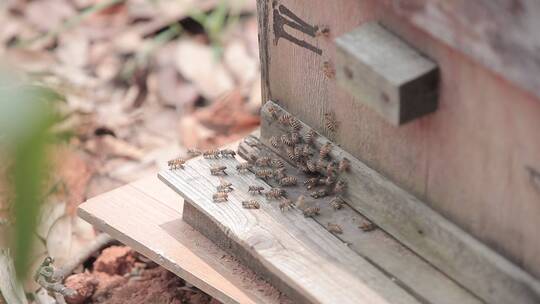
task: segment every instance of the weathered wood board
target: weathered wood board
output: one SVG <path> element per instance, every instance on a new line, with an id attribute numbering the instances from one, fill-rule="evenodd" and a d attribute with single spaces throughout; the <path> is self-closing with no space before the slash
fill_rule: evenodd
<path id="1" fill-rule="evenodd" d="M 348 0 L 340 1 L 312 0 L 308 6 L 301 0 L 258 0 L 263 82 L 263 100 L 275 100 L 293 114 L 338 144 L 354 156 L 424 201 L 435 210 L 528 272 L 540 279 L 540 239 L 538 235 L 540 219 L 540 141 L 537 133 L 540 128 L 540 102 L 531 95 L 486 69 L 482 65 L 416 27 L 420 25 L 434 36 L 446 31 L 449 41 L 460 50 L 470 46 L 476 57 L 494 61 L 507 76 L 518 70 L 535 68 L 537 60 L 529 60 L 532 40 L 524 39 L 508 48 L 496 48 L 494 40 L 484 40 L 485 26 L 496 24 L 497 33 L 514 33 L 521 23 L 534 17 L 528 15 L 521 19 L 513 19 L 514 14 L 525 14 L 523 10 L 507 11 L 494 17 L 494 13 L 508 5 L 510 1 L 481 1 L 475 2 L 414 0 L 408 5 L 403 1 Z M 440 94 L 437 111 L 420 119 L 397 128 L 388 124 L 370 109 L 359 104 L 346 92 L 338 87 L 330 67 L 334 64 L 336 51 L 334 39 L 366 22 L 381 21 L 387 28 L 436 61 L 440 70 Z M 323 118 L 325 113 L 334 113 L 340 124 L 334 134 L 325 128 Z M 519 84 L 540 81 L 528 70 L 521 73 Z M 530 14 L 536 14 L 535 5 L 531 2 L 517 1 Z M 519 37 L 534 36 L 529 22 Z M 316 35 L 317 30 L 324 27 L 329 29 L 328 35 Z M 523 60 L 523 65 L 516 70 L 515 60 Z M 484 16 L 481 12 L 481 7 L 489 8 Z"/>
<path id="2" fill-rule="evenodd" d="M 202 219 L 207 218 L 203 228 L 213 226 L 220 231 L 220 235 L 227 238 L 233 247 L 242 248 L 241 256 L 251 265 L 257 264 L 257 270 L 265 272 L 273 285 L 280 287 L 288 286 L 289 290 L 285 290 L 295 303 L 421 303 L 382 272 L 355 252 L 311 218 L 305 218 L 298 210 L 282 213 L 276 206 L 276 202 L 267 203 L 262 197 L 257 197 L 261 203 L 261 208 L 254 210 L 242 209 L 241 201 L 253 199 L 247 192 L 249 185 L 260 185 L 267 189 L 270 187 L 250 173 L 243 175 L 233 174 L 238 161 L 234 159 L 225 159 L 213 160 L 195 159 L 188 162 L 183 170 L 163 171 L 159 175 L 162 180 L 178 192 L 198 210 L 203 217 L 191 223 L 197 225 Z M 213 203 L 212 196 L 220 182 L 220 177 L 210 175 L 209 168 L 216 164 L 227 166 L 229 174 L 221 178 L 232 183 L 235 190 L 229 194 L 229 201 L 222 203 Z"/>
<path id="3" fill-rule="evenodd" d="M 352 208 L 360 212 L 402 243 L 487 302 L 504 304 L 514 301 L 521 303 L 536 303 L 540 301 L 540 283 L 533 277 L 466 233 L 455 225 L 435 212 L 421 201 L 399 187 L 383 176 L 359 161 L 353 160 L 349 173 L 338 177 L 348 183 L 348 189 L 344 197 Z M 268 139 L 274 136 L 278 137 L 290 130 L 284 126 L 274 118 L 269 110 L 277 111 L 278 115 L 289 114 L 284 109 L 269 100 L 261 109 L 261 134 L 266 145 L 270 146 Z M 342 149 L 334 146 L 331 153 L 333 160 L 345 159 L 354 160 L 353 156 Z M 314 141 L 319 148 L 329 141 L 320 134 Z M 299 135 L 304 136 L 310 128 L 301 122 L 303 127 Z M 285 150 L 272 148 L 283 157 L 287 157 Z"/>
<path id="4" fill-rule="evenodd" d="M 329 203 L 336 196 L 328 196 L 309 202 L 321 209 L 320 215 L 312 218 L 323 227 L 327 227 L 329 223 L 339 225 L 344 231 L 340 234 L 335 234 L 337 238 L 348 244 L 350 248 L 380 269 L 391 276 L 394 282 L 405 289 L 423 303 L 451 304 L 456 303 L 485 303 L 453 281 L 426 261 L 404 246 L 384 231 L 379 229 L 364 232 L 360 227 L 371 222 L 355 210 L 346 204 L 340 210 L 334 210 Z M 281 159 L 280 155 L 273 151 L 252 135 L 239 144 L 238 153 L 245 159 L 256 157 L 267 156 L 273 159 Z M 308 177 L 300 172 L 288 162 L 284 161 L 288 174 L 297 177 L 299 186 L 303 184 Z M 309 192 L 303 187 L 287 188 L 289 198 L 295 200 L 301 195 L 309 197 Z M 273 180 L 268 182 L 272 187 L 278 187 L 277 183 Z"/>
<path id="5" fill-rule="evenodd" d="M 252 272 L 183 221 L 182 216 L 183 200 L 154 175 L 137 181 L 91 199 L 80 205 L 78 212 L 81 217 L 96 227 L 136 250 L 215 298 L 225 303 L 283 303 L 288 301 L 285 297 L 280 297 L 279 292 L 255 276 Z"/>
<path id="6" fill-rule="evenodd" d="M 354 96 L 356 101 L 363 102 L 389 122 L 397 126 L 430 113 L 436 110 L 438 96 L 437 92 L 438 76 L 437 65 L 423 54 L 419 52 L 377 22 L 369 22 L 335 39 L 337 48 L 335 68 L 336 78 L 340 86 Z"/>

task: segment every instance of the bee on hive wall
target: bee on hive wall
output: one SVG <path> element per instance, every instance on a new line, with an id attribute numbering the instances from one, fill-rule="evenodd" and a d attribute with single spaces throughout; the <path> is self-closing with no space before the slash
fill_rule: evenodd
<path id="1" fill-rule="evenodd" d="M 279 119 L 279 115 L 278 110 L 275 106 L 269 106 L 268 109 L 268 111 L 274 121 L 277 121 Z"/>
<path id="2" fill-rule="evenodd" d="M 294 117 L 291 116 L 289 119 L 289 125 L 292 129 L 292 130 L 296 131 L 300 131 L 302 129 L 302 125 L 299 120 Z"/>
<path id="3" fill-rule="evenodd" d="M 349 171 L 350 169 L 350 161 L 346 158 L 344 158 L 340 160 L 338 167 L 339 172 L 343 173 Z"/>
<path id="4" fill-rule="evenodd" d="M 274 149 L 279 149 L 281 145 L 281 143 L 277 136 L 272 136 L 269 141 L 272 147 L 276 148 Z"/>
<path id="5" fill-rule="evenodd" d="M 319 155 L 320 159 L 324 159 L 324 158 L 328 157 L 332 149 L 332 146 L 330 142 L 328 142 L 324 144 L 320 149 Z"/>
<path id="6" fill-rule="evenodd" d="M 304 136 L 304 142 L 309 143 L 309 144 L 313 143 L 315 138 L 317 135 L 317 134 L 314 129 L 310 129 Z"/>
<path id="7" fill-rule="evenodd" d="M 338 124 L 334 114 L 332 113 L 326 113 L 324 116 L 324 124 L 326 128 L 327 129 L 332 132 L 334 132 L 337 130 Z"/>
<path id="8" fill-rule="evenodd" d="M 281 116 L 280 116 L 278 120 L 281 124 L 285 126 L 289 126 L 290 118 L 291 120 L 292 116 L 290 114 L 286 113 Z"/>
<path id="9" fill-rule="evenodd" d="M 280 139 L 282 143 L 283 144 L 287 146 L 291 147 L 295 145 L 294 141 L 291 139 L 289 135 L 285 134 L 281 135 Z"/>

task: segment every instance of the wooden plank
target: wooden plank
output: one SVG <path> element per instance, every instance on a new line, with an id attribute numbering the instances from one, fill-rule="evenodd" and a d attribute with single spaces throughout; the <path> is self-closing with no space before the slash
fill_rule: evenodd
<path id="1" fill-rule="evenodd" d="M 351 249 L 386 273 L 390 274 L 397 284 L 407 290 L 421 302 L 426 303 L 450 304 L 457 303 L 484 303 L 482 301 L 449 278 L 382 230 L 378 229 L 364 233 L 360 228 L 361 225 L 370 223 L 370 221 L 346 204 L 340 210 L 334 210 L 329 203 L 335 196 L 326 196 L 311 203 L 321 209 L 320 215 L 313 218 L 323 227 L 327 227 L 328 223 L 337 224 L 342 228 L 343 232 L 336 235 L 339 239 L 348 244 Z M 259 158 L 265 156 L 281 160 L 281 156 L 266 146 L 255 137 L 251 135 L 238 146 L 238 153 L 245 159 Z M 302 185 L 308 177 L 304 174 L 300 174 L 296 168 L 284 160 L 287 175 L 294 176 L 298 179 L 298 184 Z M 301 195 L 309 197 L 309 193 L 301 187 L 288 188 L 288 197 L 294 200 Z M 273 180 L 267 183 L 277 188 L 277 183 Z"/>
<path id="2" fill-rule="evenodd" d="M 367 105 L 392 124 L 398 126 L 436 110 L 438 96 L 437 92 L 438 76 L 437 65 L 382 26 L 375 22 L 371 22 L 354 29 L 336 39 L 337 50 L 336 57 L 336 79 L 341 86 L 354 96 L 356 101 Z"/>
<path id="3" fill-rule="evenodd" d="M 440 1 L 426 0 L 409 0 L 405 1 L 385 0 L 385 9 L 390 10 L 412 23 L 435 38 L 466 54 L 487 68 L 495 72 L 500 76 L 511 81 L 517 86 L 525 89 L 540 98 L 540 80 L 530 75 L 540 75 L 540 56 L 538 52 L 540 45 L 540 37 L 537 30 L 540 26 L 540 3 L 536 1 L 520 0 L 516 1 L 512 0 L 495 1 L 489 0 L 466 1 L 444 0 Z"/>
<path id="4" fill-rule="evenodd" d="M 540 128 L 540 104 L 538 100 L 442 42 L 415 27 L 380 1 L 357 1 L 353 0 L 335 1 L 312 0 L 308 6 L 301 0 L 281 0 L 276 7 L 284 6 L 304 22 L 316 26 L 329 28 L 329 34 L 312 37 L 288 26 L 286 30 L 297 38 L 306 41 L 322 50 L 321 56 L 282 38 L 276 44 L 273 29 L 274 9 L 271 1 L 260 1 L 258 6 L 266 9 L 260 11 L 260 35 L 262 48 L 260 54 L 268 56 L 263 62 L 263 84 L 264 100 L 274 100 L 320 133 L 325 135 L 357 158 L 422 200 L 432 208 L 487 245 L 539 279 L 540 275 L 540 239 L 537 234 L 540 220 L 540 189 L 535 181 L 540 169 L 540 143 L 537 133 Z M 437 111 L 418 120 L 396 128 L 388 124 L 372 111 L 357 103 L 348 93 L 337 86 L 336 80 L 325 67 L 335 65 L 336 56 L 335 38 L 365 23 L 374 20 L 380 21 L 393 32 L 437 62 L 440 70 L 440 97 Z M 325 113 L 333 113 L 340 126 L 335 133 L 325 129 L 324 118 Z"/>
<path id="5" fill-rule="evenodd" d="M 490 249 L 435 212 L 424 203 L 401 188 L 342 149 L 335 146 L 330 154 L 336 160 L 347 158 L 352 161 L 350 173 L 339 177 L 348 183 L 348 190 L 344 197 L 352 208 L 360 212 L 402 243 L 487 302 L 492 303 L 509 303 L 514 301 L 521 303 L 537 303 L 540 299 L 540 283 L 527 273 Z M 261 133 L 263 142 L 267 144 L 270 137 L 283 135 L 288 129 L 273 118 L 267 109 L 274 108 L 281 114 L 289 114 L 284 109 L 269 100 L 261 110 L 262 122 Z M 317 136 L 315 146 L 320 147 L 329 141 L 322 136 Z M 304 135 L 311 128 L 302 123 L 303 127 L 300 133 Z M 285 150 L 273 150 L 285 157 Z"/>
<path id="6" fill-rule="evenodd" d="M 211 161 L 195 159 L 188 162 L 184 170 L 164 171 L 159 173 L 160 178 L 184 197 L 188 201 L 211 223 L 221 231 L 221 236 L 226 238 L 233 248 L 242 248 L 241 257 L 249 253 L 249 264 L 256 264 L 268 273 L 269 278 L 277 277 L 295 292 L 289 294 L 296 303 L 419 303 L 417 300 L 397 285 L 389 278 L 310 218 L 305 218 L 298 210 L 282 213 L 271 203 L 266 203 L 261 198 L 261 209 L 249 210 L 241 208 L 241 201 L 254 198 L 247 193 L 248 185 L 258 185 L 268 188 L 269 186 L 251 174 L 240 175 L 234 173 L 234 169 L 239 162 L 234 159 L 223 159 Z M 209 168 L 214 164 L 225 165 L 229 174 L 223 178 L 232 183 L 235 190 L 230 194 L 228 203 L 216 203 L 212 201 L 212 195 L 221 179 L 209 174 Z"/>
<path id="7" fill-rule="evenodd" d="M 154 175 L 137 181 L 91 199 L 80 206 L 78 211 L 80 216 L 91 224 L 141 253 L 210 295 L 225 303 L 281 303 L 289 301 L 248 269 L 181 220 L 183 203 L 181 198 Z"/>

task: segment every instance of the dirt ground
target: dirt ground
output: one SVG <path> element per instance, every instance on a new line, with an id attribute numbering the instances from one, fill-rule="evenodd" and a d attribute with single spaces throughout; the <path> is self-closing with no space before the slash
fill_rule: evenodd
<path id="1" fill-rule="evenodd" d="M 71 134 L 67 143 L 54 147 L 49 183 L 54 186 L 43 207 L 37 230 L 32 264 L 34 272 L 47 255 L 55 259 L 55 267 L 62 267 L 93 241 L 99 232 L 76 216 L 77 206 L 87 199 L 165 168 L 167 159 L 186 155 L 186 148 L 212 148 L 234 141 L 253 131 L 258 125 L 261 100 L 255 0 L 38 0 L 8 0 L 0 6 L 0 16 L 3 26 L 0 30 L 0 58 L 26 80 L 52 87 L 65 97 L 66 101 L 61 107 L 64 119 L 57 128 Z M 77 274 L 66 278 L 66 284 L 80 291 L 81 298 L 68 299 L 68 303 L 218 303 L 199 290 L 125 247 L 110 247 L 102 252 L 93 263 L 88 262 L 76 270 Z M 24 291 L 36 295 L 40 294 L 40 287 L 29 278 Z M 37 297 L 36 303 L 54 303 L 53 298 Z"/>

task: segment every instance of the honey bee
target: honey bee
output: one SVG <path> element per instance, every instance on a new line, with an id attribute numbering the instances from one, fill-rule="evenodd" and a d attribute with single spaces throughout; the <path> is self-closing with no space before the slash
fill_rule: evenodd
<path id="1" fill-rule="evenodd" d="M 249 193 L 254 194 L 261 194 L 264 189 L 264 187 L 260 186 L 249 186 L 248 191 Z"/>
<path id="2" fill-rule="evenodd" d="M 313 217 L 320 214 L 320 208 L 318 207 L 310 207 L 303 210 L 303 215 L 306 217 Z"/>
<path id="3" fill-rule="evenodd" d="M 270 169 L 260 169 L 255 172 L 255 173 L 258 178 L 265 179 L 265 180 L 269 179 L 273 177 L 273 171 Z"/>
<path id="4" fill-rule="evenodd" d="M 177 159 L 170 160 L 167 162 L 169 169 L 173 170 L 174 169 L 184 169 L 185 160 L 181 158 L 175 158 Z"/>
<path id="5" fill-rule="evenodd" d="M 344 204 L 344 202 L 341 198 L 337 197 L 335 197 L 330 201 L 330 205 L 334 210 L 338 210 L 342 208 Z"/>
<path id="6" fill-rule="evenodd" d="M 332 64 L 331 62 L 327 61 L 326 60 L 323 64 L 323 72 L 327 78 L 331 78 L 330 79 L 335 77 L 335 69 Z"/>
<path id="7" fill-rule="evenodd" d="M 287 156 L 292 162 L 296 162 L 298 159 L 295 154 L 294 151 L 294 149 L 290 147 L 286 147 L 286 152 Z"/>
<path id="8" fill-rule="evenodd" d="M 288 176 L 290 177 L 285 177 L 279 180 L 279 184 L 282 186 L 292 186 L 297 185 L 297 178 L 293 176 Z"/>
<path id="9" fill-rule="evenodd" d="M 302 163 L 299 163 L 297 164 L 300 170 L 305 174 L 309 174 L 313 173 L 309 168 L 309 167 Z"/>
<path id="10" fill-rule="evenodd" d="M 296 159 L 296 161 L 299 161 L 303 156 L 303 150 L 302 146 L 298 146 L 300 145 L 294 147 L 294 155 Z"/>
<path id="11" fill-rule="evenodd" d="M 328 229 L 331 233 L 338 234 L 342 234 L 343 232 L 343 230 L 341 226 L 337 224 L 329 223 L 327 225 Z"/>
<path id="12" fill-rule="evenodd" d="M 188 155 L 192 157 L 195 157 L 200 155 L 203 153 L 199 150 L 194 148 L 191 148 L 187 150 Z"/>
<path id="13" fill-rule="evenodd" d="M 327 26 L 323 26 L 317 29 L 315 34 L 318 38 L 320 36 L 329 37 L 330 35 L 330 28 Z"/>
<path id="14" fill-rule="evenodd" d="M 336 168 L 336 164 L 333 162 L 329 162 L 326 167 L 326 175 L 330 176 L 334 175 Z"/>
<path id="15" fill-rule="evenodd" d="M 294 146 L 295 144 L 291 138 L 286 134 L 283 134 L 280 138 L 280 139 L 282 143 L 283 144 L 287 146 Z"/>
<path id="16" fill-rule="evenodd" d="M 292 200 L 284 198 L 280 201 L 279 206 L 280 210 L 283 212 L 292 208 L 293 206 L 294 208 L 294 202 Z"/>
<path id="17" fill-rule="evenodd" d="M 210 171 L 211 175 L 226 175 L 228 174 L 224 171 L 228 168 L 225 166 L 214 166 L 210 168 Z"/>
<path id="18" fill-rule="evenodd" d="M 347 186 L 346 182 L 339 180 L 334 187 L 334 193 L 342 193 L 346 190 Z"/>
<path id="19" fill-rule="evenodd" d="M 219 158 L 221 154 L 219 150 L 215 149 L 211 149 L 203 152 L 203 158 L 208 159 L 215 158 Z"/>
<path id="20" fill-rule="evenodd" d="M 363 231 L 365 232 L 369 232 L 375 230 L 376 228 L 376 226 L 372 223 L 370 222 L 366 222 L 357 227 L 359 228 Z"/>
<path id="21" fill-rule="evenodd" d="M 269 106 L 268 109 L 269 114 L 270 114 L 273 119 L 274 120 L 278 120 L 279 116 L 278 113 L 278 109 L 274 106 Z"/>
<path id="22" fill-rule="evenodd" d="M 242 201 L 242 207 L 246 209 L 259 209 L 260 207 L 260 203 L 256 200 L 250 200 L 246 201 Z"/>
<path id="23" fill-rule="evenodd" d="M 319 155 L 320 159 L 323 159 L 327 157 L 330 153 L 332 149 L 332 146 L 330 142 L 328 142 L 324 144 L 320 149 Z"/>
<path id="24" fill-rule="evenodd" d="M 290 138 L 294 144 L 295 144 L 299 143 L 301 138 L 300 134 L 296 131 L 292 131 L 294 132 L 290 132 Z"/>
<path id="25" fill-rule="evenodd" d="M 286 177 L 285 170 L 286 172 L 286 168 L 282 167 L 284 168 L 279 168 L 275 170 L 274 171 L 274 176 L 278 181 Z"/>
<path id="26" fill-rule="evenodd" d="M 314 129 L 310 129 L 305 135 L 304 138 L 304 142 L 309 143 L 313 143 L 314 140 L 317 135 L 317 134 Z"/>
<path id="27" fill-rule="evenodd" d="M 234 158 L 236 154 L 236 152 L 234 150 L 228 149 L 224 149 L 220 151 L 220 155 L 225 158 Z"/>
<path id="28" fill-rule="evenodd" d="M 328 195 L 328 191 L 325 189 L 321 189 L 316 191 L 315 191 L 310 194 L 310 196 L 316 199 L 324 197 Z"/>
<path id="29" fill-rule="evenodd" d="M 220 192 L 224 192 L 226 193 L 231 192 L 233 191 L 232 184 L 229 182 L 222 180 L 221 179 L 220 185 L 217 186 L 217 191 Z"/>
<path id="30" fill-rule="evenodd" d="M 302 125 L 299 120 L 291 116 L 289 119 L 289 126 L 295 131 L 300 131 L 302 129 Z"/>
<path id="31" fill-rule="evenodd" d="M 312 156 L 313 155 L 313 151 L 311 147 L 307 145 L 304 145 L 303 148 L 302 152 L 303 156 L 308 158 Z"/>
<path id="32" fill-rule="evenodd" d="M 272 136 L 269 141 L 272 147 L 276 148 L 274 149 L 279 149 L 281 145 L 281 143 L 277 136 Z"/>
<path id="33" fill-rule="evenodd" d="M 265 196 L 269 199 L 276 199 L 287 196 L 286 195 L 286 191 L 280 188 L 273 188 L 271 189 L 265 193 Z"/>
<path id="34" fill-rule="evenodd" d="M 320 171 L 321 171 L 325 169 L 326 167 L 327 169 L 327 163 L 326 161 L 322 159 L 318 159 L 317 164 L 316 162 L 317 170 Z"/>
<path id="35" fill-rule="evenodd" d="M 228 201 L 228 193 L 224 192 L 218 192 L 214 194 L 213 195 L 213 201 L 216 202 L 221 202 Z"/>
<path id="36" fill-rule="evenodd" d="M 236 167 L 237 171 L 241 173 L 245 173 L 246 172 L 252 168 L 252 166 L 251 164 L 247 162 L 245 162 L 238 164 Z"/>
<path id="37" fill-rule="evenodd" d="M 304 185 L 307 186 L 307 189 L 311 189 L 319 185 L 319 178 L 315 177 L 314 178 L 310 178 L 305 181 L 304 180 Z"/>
<path id="38" fill-rule="evenodd" d="M 299 209 L 304 210 L 306 208 L 305 197 L 302 195 L 300 195 L 297 199 L 295 204 Z"/>
<path id="39" fill-rule="evenodd" d="M 289 124 L 289 122 L 292 117 L 290 114 L 286 113 L 284 114 L 278 119 L 281 124 L 285 126 L 288 126 Z"/>
<path id="40" fill-rule="evenodd" d="M 350 170 L 350 161 L 346 158 L 344 158 L 340 160 L 338 167 L 339 172 L 341 172 L 342 173 Z"/>
<path id="41" fill-rule="evenodd" d="M 255 165 L 259 167 L 269 167 L 271 162 L 271 158 L 269 157 L 260 157 L 255 161 Z"/>
<path id="42" fill-rule="evenodd" d="M 334 132 L 337 130 L 338 124 L 334 114 L 332 113 L 328 113 L 324 114 L 324 122 L 325 126 L 329 131 Z"/>
<path id="43" fill-rule="evenodd" d="M 270 165 L 274 168 L 281 169 L 279 168 L 284 168 L 285 166 L 284 162 L 280 159 L 272 159 L 270 163 Z"/>
<path id="44" fill-rule="evenodd" d="M 309 171 L 314 172 L 318 172 L 316 163 L 311 160 L 307 160 L 306 163 L 306 165 L 309 170 Z"/>
<path id="45" fill-rule="evenodd" d="M 336 181 L 336 177 L 332 175 L 327 176 L 323 181 L 323 184 L 328 185 L 326 186 L 330 186 L 333 185 Z"/>

